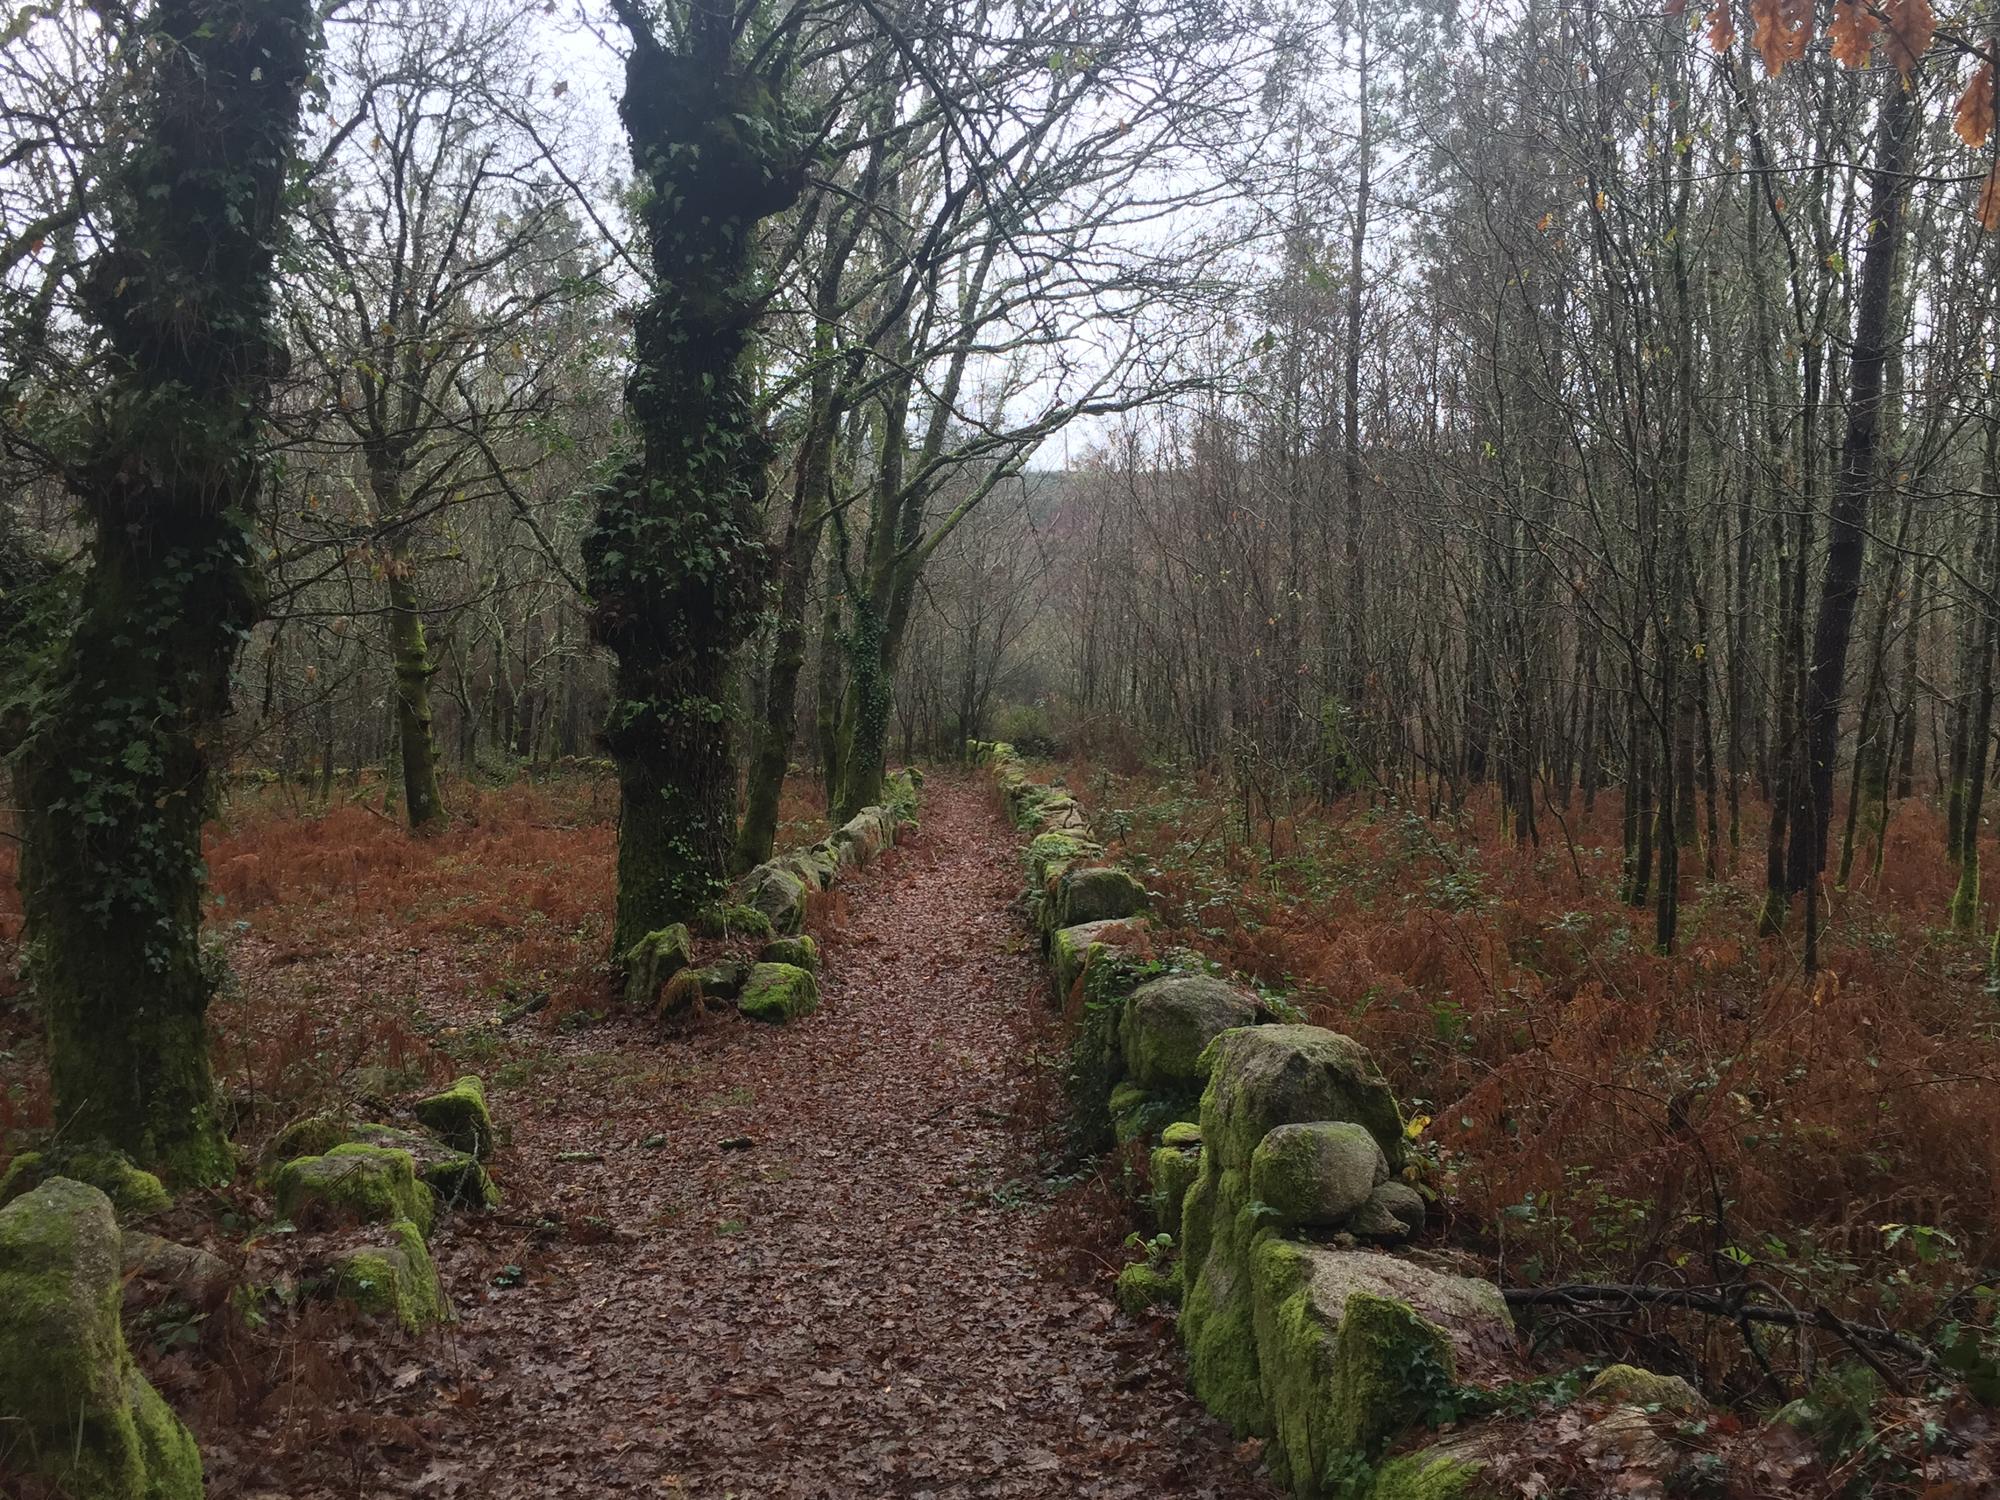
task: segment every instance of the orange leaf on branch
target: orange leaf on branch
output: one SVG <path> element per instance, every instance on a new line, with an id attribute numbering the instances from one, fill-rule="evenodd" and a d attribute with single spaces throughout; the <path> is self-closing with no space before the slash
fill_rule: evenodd
<path id="1" fill-rule="evenodd" d="M 1995 69 L 1989 61 L 1978 68 L 1957 102 L 1954 118 L 1954 130 L 1961 142 L 1973 149 L 1980 149 L 1990 137 L 1995 125 L 1996 112 Z"/>
<path id="2" fill-rule="evenodd" d="M 1733 47 L 1737 34 L 1734 27 L 1730 0 L 1719 0 L 1707 14 L 1707 38 L 1711 47 L 1719 53 L 1726 53 Z"/>
<path id="3" fill-rule="evenodd" d="M 1904 83 L 1908 83 L 1917 64 L 1929 50 L 1937 23 L 1928 0 L 1884 0 L 1882 11 L 1887 24 L 1889 59 L 1896 65 Z"/>
<path id="4" fill-rule="evenodd" d="M 1851 69 L 1858 69 L 1868 64 L 1881 24 L 1879 18 L 1859 0 L 1837 0 L 1828 30 L 1831 53 L 1835 60 Z"/>
<path id="5" fill-rule="evenodd" d="M 1780 75 L 1786 66 L 1802 58 L 1812 38 L 1814 26 L 1814 0 L 1752 0 L 1751 15 L 1753 25 L 1752 46 L 1760 53 L 1767 75 L 1774 77 Z"/>

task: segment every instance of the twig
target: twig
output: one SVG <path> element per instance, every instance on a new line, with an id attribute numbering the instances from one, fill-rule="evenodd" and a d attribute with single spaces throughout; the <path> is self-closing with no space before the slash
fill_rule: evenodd
<path id="1" fill-rule="evenodd" d="M 1582 1303 L 1623 1303 L 1631 1305 L 1667 1305 L 1733 1321 L 1793 1327 L 1814 1327 L 1837 1335 L 1888 1379 L 1888 1373 L 1862 1349 L 1864 1345 L 1893 1351 L 1932 1369 L 1937 1366 L 1936 1356 L 1925 1346 L 1885 1328 L 1846 1321 L 1821 1305 L 1809 1312 L 1747 1301 L 1718 1290 L 1664 1287 L 1638 1284 L 1578 1284 L 1541 1288 L 1506 1288 L 1502 1292 L 1510 1306 L 1571 1305 Z"/>

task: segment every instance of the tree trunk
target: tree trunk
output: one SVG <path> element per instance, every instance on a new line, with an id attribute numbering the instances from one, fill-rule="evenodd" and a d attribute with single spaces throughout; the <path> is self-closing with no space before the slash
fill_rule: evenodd
<path id="1" fill-rule="evenodd" d="M 721 890 L 735 840 L 737 788 L 731 717 L 733 661 L 756 626 L 767 584 L 768 552 L 757 527 L 770 446 L 754 418 L 747 364 L 750 328 L 760 311 L 755 226 L 793 203 L 803 188 L 803 150 L 777 84 L 742 67 L 731 11 L 693 6 L 668 51 L 632 0 L 614 6 L 633 39 L 620 111 L 645 193 L 642 212 L 654 274 L 654 290 L 634 320 L 634 365 L 625 398 L 640 450 L 601 488 L 583 552 L 598 638 L 617 655 L 614 700 L 603 739 L 618 764 L 622 796 L 614 950 L 622 952 L 650 931 L 691 916 Z"/>
<path id="2" fill-rule="evenodd" d="M 1887 348 L 1891 333 L 1896 264 L 1900 244 L 1908 160 L 1918 117 L 1914 92 L 1898 78 L 1891 78 L 1880 124 L 1876 167 L 1872 173 L 1868 231 L 1859 275 L 1853 344 L 1848 366 L 1849 397 L 1845 432 L 1829 510 L 1827 553 L 1805 687 L 1803 723 L 1806 764 L 1800 781 L 1806 804 L 1793 810 L 1790 886 L 1797 892 L 1819 877 L 1825 863 L 1845 671 L 1865 549 L 1869 505 L 1876 485 Z"/>
<path id="3" fill-rule="evenodd" d="M 392 547 L 387 567 L 388 625 L 393 660 L 395 705 L 406 818 L 412 833 L 434 832 L 443 817 L 430 691 L 433 669 L 422 620 L 412 558 L 405 544 Z"/>
<path id="4" fill-rule="evenodd" d="M 233 661 L 259 609 L 252 522 L 264 481 L 258 436 L 281 346 L 270 331 L 273 249 L 315 22 L 309 6 L 289 0 L 248 7 L 205 0 L 157 0 L 122 50 L 155 71 L 134 148 L 117 166 L 103 222 L 107 243 L 84 287 L 87 308 L 106 338 L 109 376 L 72 483 L 95 530 L 74 632 L 63 646 L 23 763 L 26 900 L 33 981 L 47 1012 L 54 1111 L 67 1141 L 109 1143 L 182 1185 L 226 1181 L 235 1165 L 216 1112 L 204 1016 L 216 977 L 201 947 L 202 827 L 211 803 L 210 743 L 229 706 Z"/>

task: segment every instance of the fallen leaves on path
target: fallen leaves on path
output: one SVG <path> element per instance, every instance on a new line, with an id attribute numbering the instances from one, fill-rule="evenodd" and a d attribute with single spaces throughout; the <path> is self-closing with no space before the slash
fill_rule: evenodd
<path id="1" fill-rule="evenodd" d="M 462 1321 L 441 1338 L 397 1349 L 353 1400 L 376 1420 L 371 1441 L 346 1452 L 252 1452 L 230 1441 L 215 1494 L 517 1496 L 624 1494 L 763 1497 L 1251 1497 L 1278 1493 L 1184 1390 L 1184 1369 L 1165 1324 L 1134 1325 L 1113 1309 L 1103 1275 L 1078 1277 L 1047 1243 L 1042 1059 L 1055 1044 L 1040 967 L 1009 908 L 1020 886 L 1014 838 L 975 787 L 942 777 L 927 785 L 922 834 L 850 884 L 840 927 L 825 934 L 824 1008 L 784 1030 L 721 1019 L 670 1042 L 623 1022 L 563 1035 L 530 1025 L 509 1030 L 492 1102 L 513 1136 L 496 1169 L 510 1201 L 496 1216 L 454 1219 L 436 1248 Z M 1102 1259 L 1112 1259 L 1119 1226 L 1105 1222 Z"/>

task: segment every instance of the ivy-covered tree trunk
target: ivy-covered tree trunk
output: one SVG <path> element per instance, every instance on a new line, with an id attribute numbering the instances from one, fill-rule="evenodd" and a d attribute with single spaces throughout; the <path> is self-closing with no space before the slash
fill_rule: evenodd
<path id="1" fill-rule="evenodd" d="M 431 832 L 440 824 L 444 814 L 433 725 L 430 684 L 434 670 L 420 610 L 414 559 L 405 545 L 391 546 L 386 563 L 389 634 L 395 678 L 395 713 L 407 823 L 413 833 Z"/>
<path id="2" fill-rule="evenodd" d="M 782 63 L 768 77 L 741 64 L 731 10 L 695 2 L 680 16 L 669 52 L 630 0 L 615 5 L 634 41 L 620 110 L 645 196 L 640 206 L 655 285 L 634 321 L 634 366 L 625 395 L 639 450 L 600 491 L 584 555 L 598 638 L 619 658 L 604 740 L 619 768 L 622 797 L 614 948 L 621 952 L 649 932 L 691 915 L 716 894 L 724 880 L 736 832 L 736 772 L 731 740 L 731 666 L 763 606 L 770 564 L 758 519 L 770 446 L 756 423 L 745 366 L 751 326 L 760 309 L 755 232 L 760 221 L 790 205 L 803 189 L 803 152 L 779 91 Z"/>
<path id="3" fill-rule="evenodd" d="M 89 313 L 104 339 L 106 379 L 69 480 L 95 530 L 75 628 L 59 655 L 23 753 L 24 871 L 32 979 L 47 1015 L 55 1115 L 70 1140 L 107 1142 L 181 1184 L 222 1181 L 234 1163 L 215 1110 L 204 1018 L 216 977 L 201 948 L 202 828 L 211 804 L 211 743 L 230 705 L 231 666 L 259 608 L 251 522 L 263 481 L 258 431 L 280 349 L 270 330 L 273 245 L 315 24 L 305 0 L 155 0 L 123 50 L 152 70 L 130 152 L 119 164 L 105 213 L 106 245 L 85 286 Z"/>

